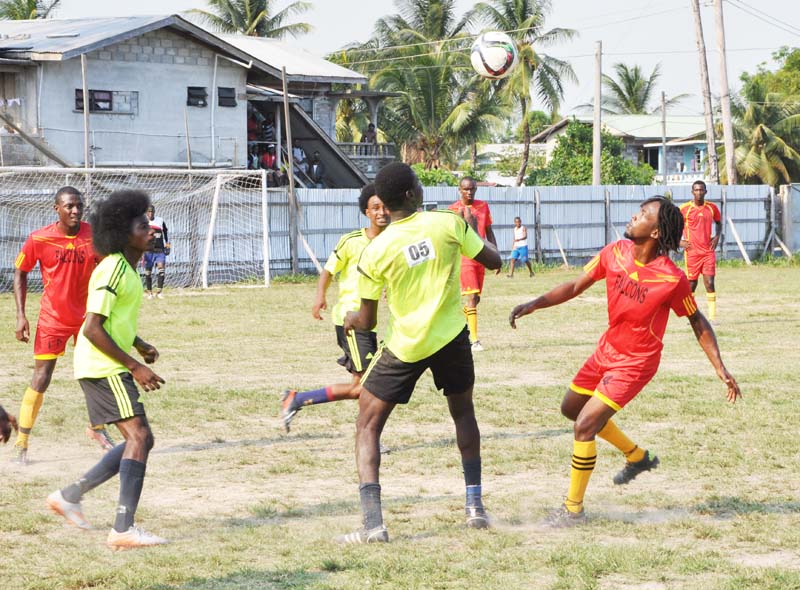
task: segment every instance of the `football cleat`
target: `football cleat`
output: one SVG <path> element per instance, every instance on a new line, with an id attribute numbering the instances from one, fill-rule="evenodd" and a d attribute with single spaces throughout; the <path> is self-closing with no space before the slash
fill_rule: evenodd
<path id="1" fill-rule="evenodd" d="M 488 515 L 483 506 L 479 505 L 477 506 L 466 506 L 465 510 L 466 514 L 466 526 L 469 528 L 482 529 L 489 528 L 490 524 Z"/>
<path id="2" fill-rule="evenodd" d="M 65 500 L 60 490 L 57 490 L 49 495 L 46 500 L 46 505 L 52 512 L 65 518 L 67 522 L 85 530 L 91 529 L 92 525 L 87 521 L 82 513 L 81 504 L 69 502 Z"/>
<path id="3" fill-rule="evenodd" d="M 157 298 L 160 299 L 164 299 L 163 293 L 159 291 L 156 295 Z"/>
<path id="4" fill-rule="evenodd" d="M 578 513 L 569 511 L 566 505 L 562 504 L 560 507 L 552 511 L 546 518 L 543 524 L 551 528 L 567 528 L 584 524 L 588 521 L 583 507 Z"/>
<path id="5" fill-rule="evenodd" d="M 471 344 L 471 348 L 472 352 L 480 352 L 484 351 L 484 348 L 479 340 L 477 340 Z"/>
<path id="6" fill-rule="evenodd" d="M 156 546 L 168 543 L 167 539 L 158 536 L 148 532 L 135 525 L 130 527 L 127 531 L 121 533 L 112 528 L 107 539 L 107 544 L 111 549 L 116 551 Z"/>
<path id="7" fill-rule="evenodd" d="M 298 407 L 295 407 L 294 402 L 297 390 L 287 389 L 281 393 L 281 418 L 285 429 L 287 433 L 290 432 L 290 425 L 297 412 L 302 408 Z"/>
<path id="8" fill-rule="evenodd" d="M 27 466 L 29 464 L 28 451 L 26 447 L 17 446 L 15 445 L 13 449 L 13 454 L 10 462 L 23 466 Z"/>
<path id="9" fill-rule="evenodd" d="M 627 462 L 624 468 L 613 477 L 613 483 L 617 485 L 627 484 L 634 479 L 641 473 L 656 468 L 660 462 L 658 457 L 654 455 L 651 460 L 649 451 L 645 451 L 645 455 L 643 459 L 637 462 Z"/>
<path id="10" fill-rule="evenodd" d="M 91 440 L 97 442 L 102 448 L 106 452 L 114 448 L 115 444 L 105 427 L 99 429 L 95 429 L 91 427 L 87 427 L 85 431 L 86 436 Z"/>
<path id="11" fill-rule="evenodd" d="M 347 534 L 336 537 L 336 541 L 341 544 L 354 544 L 377 543 L 389 543 L 388 531 L 384 524 L 380 526 L 369 530 L 363 529 Z"/>

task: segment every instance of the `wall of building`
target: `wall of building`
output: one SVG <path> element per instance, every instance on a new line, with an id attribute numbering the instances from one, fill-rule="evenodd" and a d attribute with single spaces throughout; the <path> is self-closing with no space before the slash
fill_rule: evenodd
<path id="1" fill-rule="evenodd" d="M 216 89 L 212 88 L 215 56 L 212 50 L 190 39 L 163 29 L 87 54 L 88 85 L 90 89 L 114 91 L 114 113 L 90 113 L 90 141 L 93 147 L 91 157 L 96 165 L 158 165 L 187 162 L 185 117 L 188 124 L 192 163 L 212 163 L 244 166 L 246 162 L 246 69 L 223 58 L 218 57 L 216 87 L 235 88 L 237 105 L 233 107 L 216 106 Z M 45 62 L 41 94 L 41 132 L 47 143 L 68 160 L 80 166 L 84 162 L 83 113 L 76 109 L 75 91 L 82 87 L 80 58 L 74 58 L 63 62 Z M 205 87 L 208 93 L 207 106 L 186 106 L 188 86 Z"/>

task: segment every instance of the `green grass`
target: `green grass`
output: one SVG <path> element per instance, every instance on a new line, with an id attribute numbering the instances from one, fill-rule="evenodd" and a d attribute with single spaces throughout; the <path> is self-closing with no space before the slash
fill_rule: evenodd
<path id="1" fill-rule="evenodd" d="M 353 449 L 356 403 L 346 402 L 303 409 L 288 436 L 279 428 L 277 394 L 285 387 L 312 388 L 349 378 L 335 362 L 338 353 L 331 324 L 311 319 L 314 278 L 298 277 L 263 288 L 214 288 L 206 292 L 168 290 L 164 301 L 144 301 L 139 333 L 158 347 L 162 356 L 154 369 L 168 381 L 163 390 L 143 395 L 156 438 L 137 519 L 143 526 L 172 540 L 168 547 L 114 554 L 104 547 L 118 492 L 115 479 L 86 496 L 83 508 L 97 530 L 84 532 L 66 526 L 43 508 L 47 493 L 81 476 L 101 455 L 83 435 L 86 412 L 81 391 L 71 376 L 72 351 L 60 362 L 31 439 L 32 464 L 24 469 L 9 465 L 10 448 L 0 448 L 0 567 L 3 589 L 37 590 L 102 588 L 111 590 L 388 589 L 691 589 L 754 590 L 800 588 L 800 468 L 795 443 L 800 412 L 795 393 L 800 356 L 800 277 L 794 261 L 778 259 L 751 267 L 724 263 L 717 278 L 720 321 L 715 328 L 726 363 L 742 385 L 744 400 L 732 407 L 685 320 L 671 318 L 661 370 L 645 391 L 618 416 L 618 423 L 636 442 L 660 455 L 661 467 L 620 489 L 610 482 L 623 460 L 605 442 L 598 442 L 598 464 L 585 499 L 590 522 L 583 528 L 553 532 L 539 523 L 567 492 L 572 427 L 558 412 L 565 386 L 592 350 L 606 323 L 604 289 L 597 285 L 578 300 L 522 319 L 514 332 L 506 324 L 510 308 L 575 275 L 577 271 L 538 267 L 534 280 L 523 269 L 513 280 L 489 275 L 480 308 L 480 337 L 488 350 L 476 357 L 476 409 L 482 433 L 485 500 L 497 523 L 491 531 L 467 531 L 463 525 L 463 479 L 446 403 L 425 374 L 408 406 L 396 408 L 381 441 L 393 450 L 381 460 L 384 511 L 392 542 L 387 546 L 338 547 L 332 537 L 359 527 L 360 517 Z M 0 402 L 15 414 L 32 369 L 31 347 L 13 341 L 13 297 L 1 295 L 0 320 L 7 329 L 0 346 L 4 361 Z M 706 309 L 701 284 L 697 302 Z"/>

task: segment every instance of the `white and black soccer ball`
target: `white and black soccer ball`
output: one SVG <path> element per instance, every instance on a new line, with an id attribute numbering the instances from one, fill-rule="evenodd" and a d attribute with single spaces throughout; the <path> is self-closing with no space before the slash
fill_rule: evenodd
<path id="1" fill-rule="evenodd" d="M 474 69 L 480 76 L 491 79 L 501 79 L 509 75 L 515 68 L 519 61 L 518 53 L 515 42 L 507 33 L 494 31 L 481 34 L 472 45 L 471 54 L 471 62 Z"/>

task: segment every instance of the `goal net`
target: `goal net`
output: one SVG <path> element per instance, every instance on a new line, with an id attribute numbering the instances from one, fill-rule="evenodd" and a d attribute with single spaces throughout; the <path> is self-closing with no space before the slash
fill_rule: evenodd
<path id="1" fill-rule="evenodd" d="M 0 173 L 0 292 L 12 290 L 15 258 L 30 232 L 58 221 L 53 208 L 55 191 L 64 186 L 73 186 L 83 194 L 86 206 L 85 221 L 93 203 L 106 197 L 116 190 L 129 189 L 141 190 L 150 195 L 157 216 L 163 219 L 167 227 L 171 250 L 166 262 L 165 285 L 176 287 L 207 287 L 214 284 L 235 283 L 269 284 L 269 215 L 265 171 L 223 170 L 87 169 L 43 168 L 1 168 Z M 29 289 L 42 289 L 38 267 L 29 274 Z"/>

